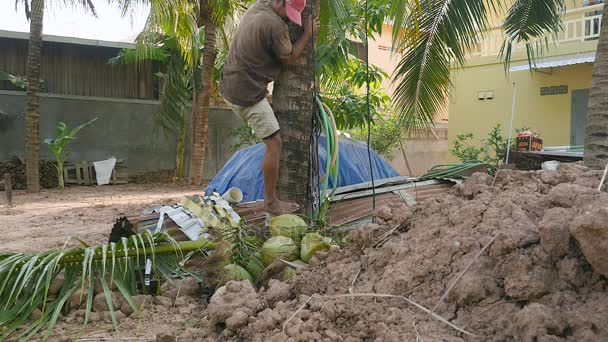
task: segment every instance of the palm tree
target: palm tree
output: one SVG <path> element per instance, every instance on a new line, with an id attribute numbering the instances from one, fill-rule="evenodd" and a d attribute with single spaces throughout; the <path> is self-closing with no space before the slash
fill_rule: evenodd
<path id="1" fill-rule="evenodd" d="M 191 110 L 190 105 L 197 86 L 196 82 L 195 73 L 200 73 L 200 64 L 193 65 L 186 63 L 181 53 L 173 32 L 163 33 L 147 32 L 138 37 L 136 49 L 122 49 L 117 56 L 109 60 L 110 64 L 136 64 L 155 61 L 163 65 L 163 71 L 155 74 L 162 80 L 160 91 L 160 105 L 154 130 L 161 128 L 165 134 L 174 133 L 177 137 L 175 178 L 180 181 L 184 178 L 185 145 L 187 134 L 187 124 L 188 114 Z M 197 61 L 201 51 L 192 51 Z"/>
<path id="2" fill-rule="evenodd" d="M 16 0 L 16 6 L 23 4 L 27 18 L 30 20 L 30 36 L 28 50 L 27 73 L 27 80 L 28 84 L 26 96 L 27 97 L 26 114 L 26 174 L 27 190 L 30 192 L 40 192 L 40 187 L 39 170 L 40 148 L 39 123 L 40 123 L 40 100 L 39 96 L 40 84 L 40 66 L 42 43 L 43 22 L 45 2 L 44 0 Z M 95 10 L 93 5 L 90 0 L 72 0 L 71 3 L 81 5 L 86 9 L 95 15 Z"/>
<path id="3" fill-rule="evenodd" d="M 313 50 L 310 43 L 296 64 L 284 66 L 274 84 L 273 93 L 273 105 L 276 117 L 281 128 L 282 147 L 279 177 L 277 187 L 278 196 L 283 199 L 295 201 L 300 204 L 303 215 L 312 216 L 309 169 L 311 156 L 311 121 L 313 110 L 313 95 L 315 90 L 312 86 L 314 79 Z M 302 28 L 290 23 L 289 28 L 292 41 L 302 33 Z M 312 0 L 316 12 L 314 16 L 318 16 L 319 0 Z M 304 13 L 311 13 L 311 5 L 310 0 Z"/>
<path id="4" fill-rule="evenodd" d="M 198 17 L 199 27 L 204 27 L 204 46 L 202 59 L 201 76 L 202 83 L 200 91 L 196 95 L 193 105 L 192 128 L 192 139 L 190 153 L 189 178 L 192 185 L 201 185 L 203 179 L 204 165 L 204 160 L 208 146 L 208 124 L 209 110 L 211 95 L 211 87 L 215 62 L 217 54 L 216 46 L 217 40 L 217 27 L 215 22 L 212 18 L 212 9 L 210 8 L 208 0 L 200 0 L 199 19 Z"/>
<path id="5" fill-rule="evenodd" d="M 586 166 L 594 168 L 601 168 L 605 167 L 608 160 L 608 86 L 606 83 L 608 79 L 608 6 L 605 6 L 602 21 L 602 30 L 600 34 L 593 71 L 592 82 L 588 104 L 587 121 L 585 140 L 584 162 Z"/>
<path id="6" fill-rule="evenodd" d="M 26 12 L 30 21 L 30 36 L 28 49 L 27 78 L 28 83 L 27 92 L 26 125 L 26 174 L 27 190 L 30 192 L 40 192 L 39 166 L 40 143 L 39 132 L 40 108 L 40 101 L 38 93 L 40 86 L 39 78 L 40 72 L 40 61 L 42 42 L 42 33 L 44 9 L 44 0 L 32 0 L 31 6 L 31 12 L 27 11 Z M 24 2 L 27 8 L 27 2 Z"/>
<path id="7" fill-rule="evenodd" d="M 204 162 L 208 145 L 208 120 L 211 92 L 217 53 L 217 31 L 222 30 L 227 18 L 234 14 L 239 4 L 236 0 L 145 0 L 151 7 L 147 26 L 144 32 L 162 32 L 170 34 L 176 38 L 179 50 L 186 63 L 189 63 L 191 68 L 200 70 L 200 85 L 197 85 L 193 98 L 192 113 L 192 122 L 190 131 L 189 158 L 189 175 L 190 183 L 194 185 L 201 185 L 203 176 Z M 122 8 L 125 14 L 140 0 L 115 0 Z M 202 58 L 199 54 L 200 41 L 204 43 Z M 202 32 L 204 39 L 199 39 Z"/>
<path id="8" fill-rule="evenodd" d="M 204 160 L 207 154 L 208 144 L 208 121 L 213 77 L 217 54 L 217 33 L 222 30 L 228 18 L 234 15 L 239 6 L 239 2 L 235 0 L 199 0 L 198 7 L 199 9 L 197 21 L 200 28 L 204 28 L 204 46 L 201 67 L 201 90 L 196 94 L 193 106 L 192 127 L 189 170 L 189 175 L 190 183 L 197 186 L 202 184 L 204 168 Z"/>
<path id="9" fill-rule="evenodd" d="M 344 70 L 349 68 L 350 61 L 358 56 L 353 56 L 350 51 L 353 38 L 365 41 L 366 24 L 364 18 L 365 0 L 336 0 L 320 1 L 316 0 L 308 3 L 304 16 L 313 10 L 320 21 L 320 29 L 315 41 L 314 57 L 312 48 L 307 49 L 295 65 L 285 66 L 274 84 L 273 99 L 273 107 L 281 128 L 281 136 L 283 144 L 278 185 L 279 196 L 299 203 L 303 214 L 312 217 L 313 193 L 318 186 L 315 181 L 319 174 L 311 160 L 316 160 L 316 145 L 312 134 L 313 96 L 318 90 L 312 86 L 316 76 L 316 84 L 320 85 L 323 91 L 322 95 L 339 94 L 345 83 L 352 81 L 344 78 Z M 370 11 L 370 24 L 367 29 L 370 35 L 381 32 L 385 14 L 384 7 L 388 8 L 389 0 L 370 0 L 374 5 L 374 11 Z M 290 33 L 292 40 L 302 32 L 300 27 L 290 24 Z"/>
<path id="10" fill-rule="evenodd" d="M 515 0 L 510 8 L 504 8 L 504 3 L 497 0 L 484 1 L 452 0 L 422 0 L 418 1 L 398 0 L 391 3 L 391 17 L 394 21 L 393 42 L 395 49 L 405 51 L 394 74 L 394 82 L 397 86 L 393 97 L 406 127 L 426 126 L 433 122 L 433 117 L 448 94 L 450 82 L 450 63 L 454 62 L 459 66 L 465 66 L 465 56 L 470 49 L 480 43 L 480 37 L 477 33 L 489 28 L 488 18 L 491 15 L 498 16 L 506 12 L 503 28 L 506 34 L 501 51 L 501 55 L 508 66 L 514 45 L 525 42 L 530 63 L 532 63 L 546 45 L 531 43 L 537 38 L 556 33 L 561 29 L 565 4 L 565 0 Z M 585 164 L 591 167 L 603 167 L 608 162 L 608 116 L 605 111 L 608 107 L 608 87 L 605 80 L 608 75 L 606 68 L 608 61 L 608 30 L 602 30 L 600 35 L 593 75 L 593 87 L 590 94 L 585 143 Z M 607 20 L 608 9 L 604 9 L 603 24 L 608 24 Z"/>

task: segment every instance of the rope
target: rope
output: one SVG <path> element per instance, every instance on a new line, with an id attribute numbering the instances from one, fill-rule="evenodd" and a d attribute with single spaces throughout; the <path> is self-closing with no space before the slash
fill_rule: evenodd
<path id="1" fill-rule="evenodd" d="M 310 154 L 309 177 L 311 181 L 309 193 L 313 204 L 312 213 L 313 215 L 320 210 L 322 202 L 320 186 L 320 173 L 318 154 L 318 140 L 320 136 L 318 117 L 317 115 L 318 111 L 315 111 L 315 104 L 318 88 L 316 73 L 315 46 L 315 35 L 313 34 L 311 38 L 312 52 L 313 84 L 313 94 L 312 98 L 313 106 L 313 112 L 311 116 Z M 314 0 L 311 3 L 311 32 L 314 32 L 314 22 L 315 16 Z"/>

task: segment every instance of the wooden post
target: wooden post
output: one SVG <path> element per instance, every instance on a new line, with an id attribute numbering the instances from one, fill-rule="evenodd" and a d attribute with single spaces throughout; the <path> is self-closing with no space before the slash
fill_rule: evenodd
<path id="1" fill-rule="evenodd" d="M 4 176 L 4 185 L 7 201 L 9 207 L 12 206 L 12 188 L 11 175 L 10 173 L 6 173 Z"/>
<path id="2" fill-rule="evenodd" d="M 90 185 L 90 181 L 89 166 L 87 161 L 82 161 L 83 177 L 84 183 L 82 184 L 86 185 Z"/>
<path id="3" fill-rule="evenodd" d="M 79 185 L 83 184 L 82 179 L 82 173 L 83 173 L 82 169 L 81 164 L 77 163 L 75 164 L 76 176 L 76 183 Z"/>

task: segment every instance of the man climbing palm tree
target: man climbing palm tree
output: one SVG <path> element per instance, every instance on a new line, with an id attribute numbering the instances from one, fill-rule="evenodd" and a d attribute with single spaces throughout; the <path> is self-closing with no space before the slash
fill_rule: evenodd
<path id="1" fill-rule="evenodd" d="M 251 6 L 242 19 L 229 51 L 220 81 L 219 92 L 233 111 L 249 122 L 258 137 L 263 140 L 266 146 L 262 168 L 264 180 L 265 209 L 269 214 L 277 215 L 298 211 L 298 204 L 279 200 L 275 190 L 279 174 L 279 166 L 282 143 L 279 131 L 280 127 L 269 103 L 266 99 L 268 84 L 276 79 L 280 72 L 282 65 L 295 63 L 318 30 L 318 21 L 308 17 L 302 26 L 302 12 L 305 8 L 306 0 L 259 0 Z M 289 21 L 304 27 L 304 32 L 295 42 L 291 42 L 287 25 Z"/>

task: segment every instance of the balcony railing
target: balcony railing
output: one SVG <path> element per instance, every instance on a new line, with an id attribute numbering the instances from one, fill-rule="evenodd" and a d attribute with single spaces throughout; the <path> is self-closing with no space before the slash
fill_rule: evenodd
<path id="1" fill-rule="evenodd" d="M 595 5 L 582 7 L 566 11 L 563 22 L 562 29 L 556 34 L 547 33 L 544 37 L 537 38 L 531 43 L 536 44 L 545 44 L 549 41 L 549 47 L 588 41 L 597 40 L 599 37 L 601 29 L 601 22 L 604 3 Z M 486 31 L 480 33 L 478 41 L 481 42 L 469 52 L 469 57 L 494 56 L 499 54 L 505 38 L 505 36 L 501 26 L 495 26 Z M 515 44 L 514 51 L 525 49 L 525 42 Z"/>

